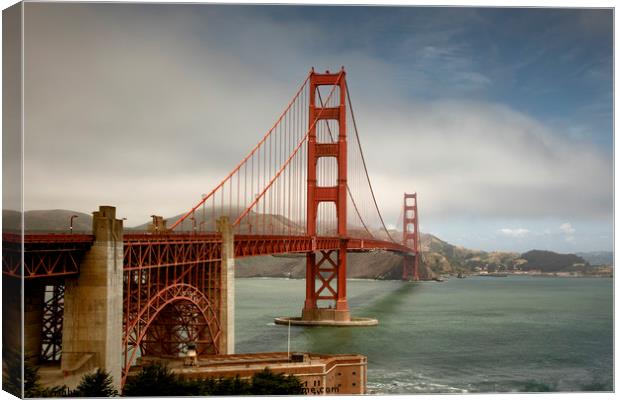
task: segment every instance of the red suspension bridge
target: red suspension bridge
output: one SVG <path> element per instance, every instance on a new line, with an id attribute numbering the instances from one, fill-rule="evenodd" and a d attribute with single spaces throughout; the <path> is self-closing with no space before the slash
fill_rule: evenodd
<path id="1" fill-rule="evenodd" d="M 304 253 L 306 258 L 306 290 L 301 319 L 307 321 L 349 321 L 351 317 L 347 301 L 346 272 L 347 252 L 382 249 L 403 254 L 403 279 L 418 280 L 419 241 L 417 199 L 415 194 L 403 196 L 403 238 L 396 238 L 387 228 L 377 203 L 365 161 L 344 68 L 335 73 L 311 71 L 275 123 L 247 155 L 222 181 L 168 228 L 161 217 L 154 217 L 151 232 L 138 234 L 122 233 L 122 221 L 116 220 L 113 207 L 103 207 L 94 214 L 93 235 L 69 234 L 3 235 L 3 273 L 5 277 L 24 278 L 27 297 L 31 292 L 41 300 L 41 317 L 39 337 L 25 343 L 27 356 L 45 360 L 62 360 L 63 368 L 69 368 L 69 355 L 81 353 L 74 338 L 86 335 L 71 319 L 79 317 L 84 298 L 79 296 L 80 287 L 90 287 L 90 265 L 96 257 L 91 253 L 102 243 L 123 264 L 119 279 L 122 296 L 119 302 L 108 301 L 108 307 L 122 307 L 122 340 L 121 383 L 138 356 L 175 356 L 190 342 L 196 343 L 199 354 L 223 354 L 232 350 L 231 338 L 226 336 L 231 300 L 226 294 L 233 258 L 289 253 Z M 107 281 L 115 274 L 109 271 Z"/>

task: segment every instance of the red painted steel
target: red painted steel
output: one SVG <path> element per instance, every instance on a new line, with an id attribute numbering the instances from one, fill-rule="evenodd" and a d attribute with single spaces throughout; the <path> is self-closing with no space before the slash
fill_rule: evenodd
<path id="1" fill-rule="evenodd" d="M 94 237 L 90 235 L 52 234 L 28 234 L 23 236 L 16 234 L 3 234 L 2 271 L 3 275 L 27 279 L 71 275 L 79 272 L 79 264 L 83 256 L 94 241 Z M 23 275 L 21 269 L 22 265 L 22 244 L 23 246 Z"/>
<path id="2" fill-rule="evenodd" d="M 328 300 L 335 309 L 341 311 L 349 311 L 346 296 L 346 261 L 347 239 L 347 155 L 346 112 L 346 83 L 345 72 L 342 68 L 341 71 L 335 74 L 327 72 L 323 74 L 311 72 L 310 81 L 309 121 L 307 169 L 307 205 L 306 232 L 311 237 L 316 237 L 318 224 L 317 213 L 320 202 L 331 202 L 335 204 L 339 242 L 336 250 L 336 258 L 331 257 L 334 250 L 317 252 L 309 251 L 306 255 L 306 297 L 303 310 L 310 313 L 318 307 L 317 300 Z M 323 157 L 335 157 L 337 164 L 337 186 L 329 187 L 319 187 L 317 180 L 317 169 L 319 161 Z M 318 120 L 336 120 L 338 127 L 338 144 L 322 145 L 317 142 L 317 124 Z M 339 88 L 339 107 L 329 107 L 322 104 L 316 105 L 319 86 L 332 86 L 327 101 L 327 105 L 336 88 Z M 317 290 L 316 284 L 318 280 L 321 285 Z M 328 266 L 324 267 L 326 260 Z"/>
<path id="3" fill-rule="evenodd" d="M 202 198 L 202 200 L 188 212 L 185 214 L 171 226 L 171 230 L 173 230 L 191 215 L 210 199 L 218 190 L 224 186 L 224 184 L 232 178 L 234 174 L 238 172 L 241 168 L 257 151 L 267 140 L 275 129 L 277 128 L 302 92 L 306 85 L 313 71 L 311 71 L 307 78 L 304 81 L 294 96 L 278 119 L 259 142 L 250 152 L 230 173 L 225 179 L 208 194 Z"/>
<path id="4" fill-rule="evenodd" d="M 420 247 L 418 220 L 418 214 L 417 193 L 409 194 L 405 193 L 403 203 L 403 245 L 411 249 L 412 254 L 405 254 L 403 270 L 403 279 L 407 280 L 411 279 L 415 280 L 419 280 L 419 269 Z"/>
<path id="5" fill-rule="evenodd" d="M 125 253 L 125 262 L 124 267 L 126 271 L 146 268 L 167 267 L 182 264 L 200 263 L 217 259 L 214 243 L 219 245 L 221 240 L 218 234 L 186 234 L 169 233 L 156 235 L 148 234 L 126 234 L 124 239 Z M 337 250 L 341 248 L 341 239 L 337 237 L 272 235 L 235 235 L 235 257 L 239 258 L 274 254 L 301 253 L 325 250 Z M 37 255 L 38 264 L 27 264 L 25 279 L 60 277 L 79 273 L 78 254 L 83 254 L 89 246 L 75 248 L 74 243 L 66 242 L 64 246 L 58 248 L 59 242 L 45 243 L 40 235 L 28 235 L 25 244 L 27 253 L 34 251 L 30 244 L 39 244 Z M 402 253 L 411 253 L 412 249 L 402 244 L 374 239 L 362 238 L 348 238 L 346 250 L 350 252 L 384 250 Z M 12 242 L 3 242 L 3 274 L 19 278 L 20 247 L 11 248 Z M 94 237 L 87 235 L 83 236 L 89 239 L 78 243 L 87 244 L 92 243 Z M 65 263 L 60 262 L 58 254 L 65 254 Z"/>
<path id="6" fill-rule="evenodd" d="M 398 252 L 405 255 L 404 278 L 418 279 L 419 238 L 416 195 L 405 194 L 403 242 L 396 244 L 385 226 L 376 201 L 362 152 L 344 72 L 342 68 L 338 73 L 317 73 L 312 70 L 282 114 L 263 138 L 224 180 L 172 226 L 172 230 L 124 235 L 123 320 L 123 343 L 124 349 L 123 384 L 130 367 L 138 355 L 176 356 L 185 350 L 188 342 L 196 342 L 199 354 L 218 354 L 221 338 L 220 315 L 222 299 L 221 276 L 222 239 L 219 233 L 205 233 L 215 229 L 216 216 L 230 215 L 235 230 L 233 255 L 237 258 L 275 254 L 304 253 L 307 265 L 305 310 L 317 310 L 319 301 L 326 301 L 338 311 L 348 311 L 346 292 L 346 253 L 379 250 Z M 15 277 L 22 276 L 26 279 L 61 277 L 78 274 L 81 259 L 94 242 L 94 235 L 64 234 L 3 234 L 3 275 Z M 62 280 L 56 280 L 50 290 L 44 309 L 43 354 L 46 359 L 56 359 L 60 353 L 62 324 Z M 359 156 L 359 173 L 348 179 L 347 116 L 352 119 Z M 376 238 L 364 219 L 369 208 L 377 214 L 387 241 Z M 360 180 L 368 185 L 370 201 L 357 202 L 348 183 Z M 347 195 L 360 225 L 347 230 Z M 320 203 L 334 203 L 335 216 L 321 222 Z M 319 160 L 335 159 L 336 169 L 328 171 L 319 167 Z M 182 222 L 187 219 L 191 220 L 190 232 L 174 232 L 174 228 L 184 229 Z M 324 86 L 331 88 L 324 103 L 319 88 Z M 334 183 L 319 185 L 319 179 L 334 178 Z M 409 198 L 415 199 L 413 206 L 406 203 Z M 329 124 L 338 128 L 337 137 Z M 206 206 L 208 201 L 210 205 L 208 220 Z M 405 230 L 412 223 L 413 231 Z"/>
<path id="7" fill-rule="evenodd" d="M 184 352 L 189 342 L 196 343 L 198 354 L 218 354 L 221 331 L 219 316 L 221 300 L 221 237 L 216 234 L 154 234 L 129 234 L 124 237 L 124 290 L 123 298 L 124 360 L 122 384 L 124 384 L 129 369 L 139 354 L 146 356 L 178 356 Z"/>

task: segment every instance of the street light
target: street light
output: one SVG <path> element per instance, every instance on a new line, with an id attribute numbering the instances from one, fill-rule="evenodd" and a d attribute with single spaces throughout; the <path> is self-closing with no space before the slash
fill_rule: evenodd
<path id="1" fill-rule="evenodd" d="M 73 231 L 73 222 L 74 218 L 78 218 L 80 216 L 76 215 L 72 215 L 70 218 L 70 232 L 72 235 Z"/>

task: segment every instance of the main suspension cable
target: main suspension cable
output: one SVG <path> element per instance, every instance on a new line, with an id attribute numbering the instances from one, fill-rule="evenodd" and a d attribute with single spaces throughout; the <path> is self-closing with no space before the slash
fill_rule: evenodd
<path id="1" fill-rule="evenodd" d="M 369 176 L 359 137 L 356 121 L 354 115 L 352 104 L 349 91 L 348 85 L 345 80 L 346 92 L 352 119 L 359 149 L 364 169 L 366 176 L 370 189 L 373 201 L 382 225 L 387 235 L 391 241 L 396 243 L 388 231 L 378 207 L 376 199 Z"/>

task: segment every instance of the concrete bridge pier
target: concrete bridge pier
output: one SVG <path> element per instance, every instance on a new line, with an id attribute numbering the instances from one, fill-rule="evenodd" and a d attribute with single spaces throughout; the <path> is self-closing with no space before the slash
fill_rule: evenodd
<path id="1" fill-rule="evenodd" d="M 64 377 L 64 383 L 71 388 L 77 385 L 82 375 L 100 368 L 108 372 L 112 377 L 115 387 L 120 390 L 122 358 L 123 276 L 123 231 L 122 220 L 116 219 L 116 208 L 111 206 L 100 206 L 98 211 L 93 212 L 93 232 L 95 239 L 93 246 L 85 255 L 80 267 L 79 276 L 66 279 L 65 284 L 63 330 L 61 366 Z"/>

